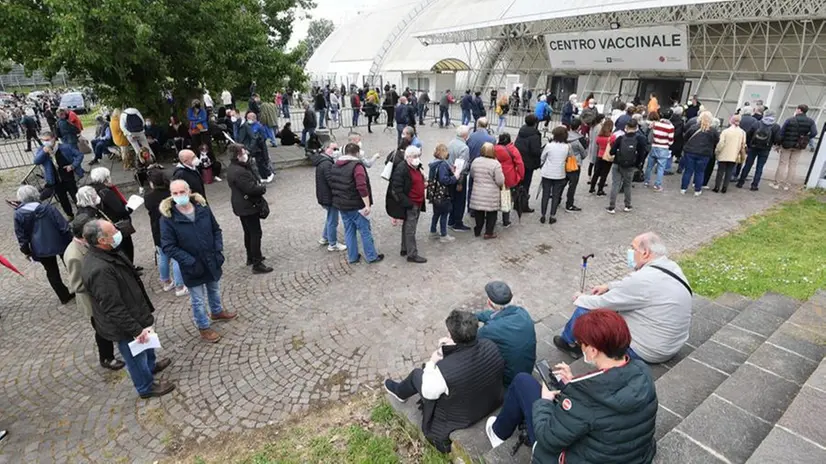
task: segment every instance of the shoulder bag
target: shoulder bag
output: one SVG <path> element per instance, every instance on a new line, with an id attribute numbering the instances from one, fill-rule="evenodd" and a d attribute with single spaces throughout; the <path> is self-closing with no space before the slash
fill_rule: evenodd
<path id="1" fill-rule="evenodd" d="M 132 223 L 131 218 L 123 219 L 114 223 L 102 210 L 103 209 L 98 209 L 98 211 L 107 221 L 112 222 L 116 229 L 120 231 L 123 235 L 127 237 L 133 235 L 136 231 Z"/>
<path id="2" fill-rule="evenodd" d="M 576 157 L 574 153 L 570 143 L 568 145 L 568 155 L 566 159 L 565 165 L 565 169 L 566 173 L 574 172 L 579 170 L 579 166 L 576 160 Z"/>
<path id="3" fill-rule="evenodd" d="M 659 270 L 673 278 L 679 282 L 685 287 L 689 294 L 693 296 L 693 292 L 688 283 L 681 279 L 678 275 L 671 271 L 662 267 L 654 265 L 651 265 L 652 268 Z"/>

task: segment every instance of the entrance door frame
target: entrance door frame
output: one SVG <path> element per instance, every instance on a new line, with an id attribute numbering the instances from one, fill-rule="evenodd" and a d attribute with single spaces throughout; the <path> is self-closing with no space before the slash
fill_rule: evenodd
<path id="1" fill-rule="evenodd" d="M 646 77 L 629 78 L 621 78 L 618 91 L 617 92 L 621 97 L 626 99 L 626 101 L 630 101 L 637 97 L 639 97 L 641 101 L 645 101 L 646 96 L 640 94 L 641 91 L 642 81 L 647 80 L 675 81 L 681 83 L 680 93 L 681 101 L 687 101 L 691 94 L 692 81 L 686 78 L 674 78 L 652 77 Z M 632 82 L 636 83 L 635 89 L 635 93 L 631 95 L 623 92 L 626 82 Z M 627 94 L 631 98 L 625 98 Z"/>

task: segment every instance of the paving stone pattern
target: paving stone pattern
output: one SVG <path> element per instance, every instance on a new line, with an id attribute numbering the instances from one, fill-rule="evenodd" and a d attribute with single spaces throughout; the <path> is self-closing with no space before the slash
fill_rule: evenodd
<path id="1" fill-rule="evenodd" d="M 539 224 L 538 214 L 526 215 L 492 242 L 461 233 L 453 244 L 437 243 L 427 238 L 431 213 L 424 214 L 418 232 L 420 253 L 430 260 L 426 265 L 407 264 L 398 254 L 401 229 L 392 226 L 384 211 L 385 182 L 379 178 L 380 162 L 370 170 L 376 202 L 372 222 L 378 248 L 388 256 L 383 263 L 348 265 L 344 254 L 330 253 L 317 244 L 325 215 L 315 201 L 313 169 L 297 168 L 279 172 L 268 194 L 273 213 L 265 223 L 264 253 L 276 271 L 266 276 L 252 276 L 245 266 L 241 225 L 230 209 L 227 184 L 208 185 L 208 199 L 223 229 L 226 254 L 222 291 L 225 308 L 240 311 L 238 319 L 215 327 L 225 337 L 215 345 L 200 342 L 187 300 L 161 291 L 154 260 L 148 218 L 144 209 L 134 215 L 137 264 L 146 267 L 145 280 L 156 309 L 157 326 L 164 347 L 159 354 L 174 360 L 162 377 L 178 384 L 174 394 L 147 401 L 138 399 L 125 372 L 112 373 L 99 367 L 90 324 L 72 304 L 61 307 L 46 281 L 41 265 L 24 262 L 14 238 L 11 209 L 0 209 L 0 251 L 19 267 L 26 277 L 0 271 L 0 338 L 3 348 L 3 367 L 0 371 L 0 427 L 11 431 L 0 447 L 0 463 L 37 462 L 150 462 L 179 446 L 281 422 L 291 415 L 345 400 L 360 389 L 375 389 L 386 375 L 399 377 L 428 355 L 445 332 L 443 321 L 451 308 L 481 308 L 484 283 L 497 278 L 511 284 L 518 303 L 526 306 L 536 321 L 540 343 L 546 343 L 571 312 L 571 295 L 579 289 L 581 255 L 594 252 L 587 282 L 594 284 L 624 275 L 625 250 L 634 236 L 649 229 L 659 233 L 674 253 L 695 247 L 736 226 L 739 221 L 794 195 L 765 188 L 757 193 L 734 189 L 725 196 L 707 192 L 699 198 L 679 195 L 676 176 L 666 178 L 666 193 L 654 193 L 635 185 L 633 213 L 606 214 L 607 199 L 589 196 L 583 179 L 577 193 L 581 213 L 560 212 L 555 226 Z M 395 131 L 379 132 L 364 137 L 366 153 L 387 153 L 395 141 Z M 426 163 L 437 143 L 450 141 L 453 130 L 421 129 Z M 0 190 L 7 199 L 13 197 L 15 186 L 5 181 Z"/>

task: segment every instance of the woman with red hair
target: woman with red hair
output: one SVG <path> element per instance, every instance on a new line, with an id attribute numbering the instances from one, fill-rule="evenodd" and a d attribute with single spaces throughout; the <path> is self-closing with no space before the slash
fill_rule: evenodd
<path id="1" fill-rule="evenodd" d="M 573 332 L 582 349 L 585 362 L 596 367 L 596 371 L 574 378 L 565 362 L 554 366 L 554 373 L 562 385 L 559 390 L 551 390 L 526 373 L 519 373 L 508 388 L 503 407 L 498 416 L 489 417 L 486 426 L 487 435 L 493 447 L 499 446 L 524 422 L 527 426 L 528 438 L 533 447 L 533 463 L 561 462 L 591 462 L 603 464 L 620 464 L 651 463 L 656 451 L 654 436 L 656 416 L 658 405 L 654 382 L 644 362 L 630 359 L 626 353 L 631 343 L 631 335 L 625 320 L 614 311 L 593 309 L 576 320 Z"/>

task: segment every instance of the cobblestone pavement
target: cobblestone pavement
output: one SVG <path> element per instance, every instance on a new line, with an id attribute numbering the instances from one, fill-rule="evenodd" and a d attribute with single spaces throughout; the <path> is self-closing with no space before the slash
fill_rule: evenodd
<path id="1" fill-rule="evenodd" d="M 388 256 L 380 265 L 347 264 L 344 254 L 330 253 L 317 244 L 325 215 L 315 201 L 312 168 L 299 168 L 280 172 L 268 195 L 273 213 L 265 223 L 264 252 L 276 272 L 254 277 L 245 266 L 241 226 L 229 207 L 229 192 L 225 182 L 208 186 L 209 199 L 224 233 L 226 256 L 222 291 L 225 306 L 240 313 L 236 320 L 215 327 L 225 337 L 215 345 L 200 342 L 187 300 L 161 291 L 155 264 L 146 211 L 135 213 L 137 262 L 148 270 L 144 277 L 157 310 L 157 329 L 164 345 L 160 355 L 173 358 L 173 365 L 161 376 L 177 384 L 177 391 L 160 399 L 139 400 L 125 372 L 109 373 L 98 366 L 91 328 L 74 305 L 60 306 L 39 265 L 25 262 L 17 250 L 10 209 L 0 208 L 0 252 L 11 259 L 27 277 L 0 271 L 0 337 L 3 367 L 0 371 L 0 427 L 11 433 L 0 445 L 0 463 L 41 462 L 150 462 L 180 446 L 275 423 L 320 404 L 341 401 L 360 389 L 375 389 L 386 375 L 400 375 L 429 354 L 445 331 L 443 321 L 451 307 L 477 307 L 484 302 L 483 285 L 493 279 L 504 279 L 536 320 L 540 343 L 549 343 L 551 331 L 560 328 L 572 310 L 570 296 L 579 287 L 581 255 L 593 252 L 588 283 L 596 283 L 623 275 L 626 248 L 636 234 L 650 229 L 661 234 L 674 253 L 694 247 L 736 226 L 739 221 L 793 195 L 765 188 L 758 192 L 735 189 L 725 196 L 706 192 L 700 198 L 679 195 L 676 176 L 668 177 L 665 193 L 658 194 L 635 185 L 633 213 L 606 214 L 607 199 L 588 196 L 586 186 L 580 184 L 577 201 L 582 213 L 560 212 L 557 225 L 540 225 L 537 214 L 527 215 L 491 242 L 460 233 L 452 245 L 428 240 L 429 212 L 418 227 L 421 253 L 430 260 L 426 265 L 409 264 L 398 256 L 400 230 L 392 226 L 384 211 L 385 182 L 379 178 L 380 164 L 371 170 L 376 200 L 373 222 L 377 245 Z M 386 153 L 395 141 L 395 131 L 365 136 L 365 150 Z M 436 141 L 448 141 L 453 132 L 426 127 L 422 132 L 427 161 Z M 15 185 L 0 183 L 0 193 L 11 198 Z"/>

